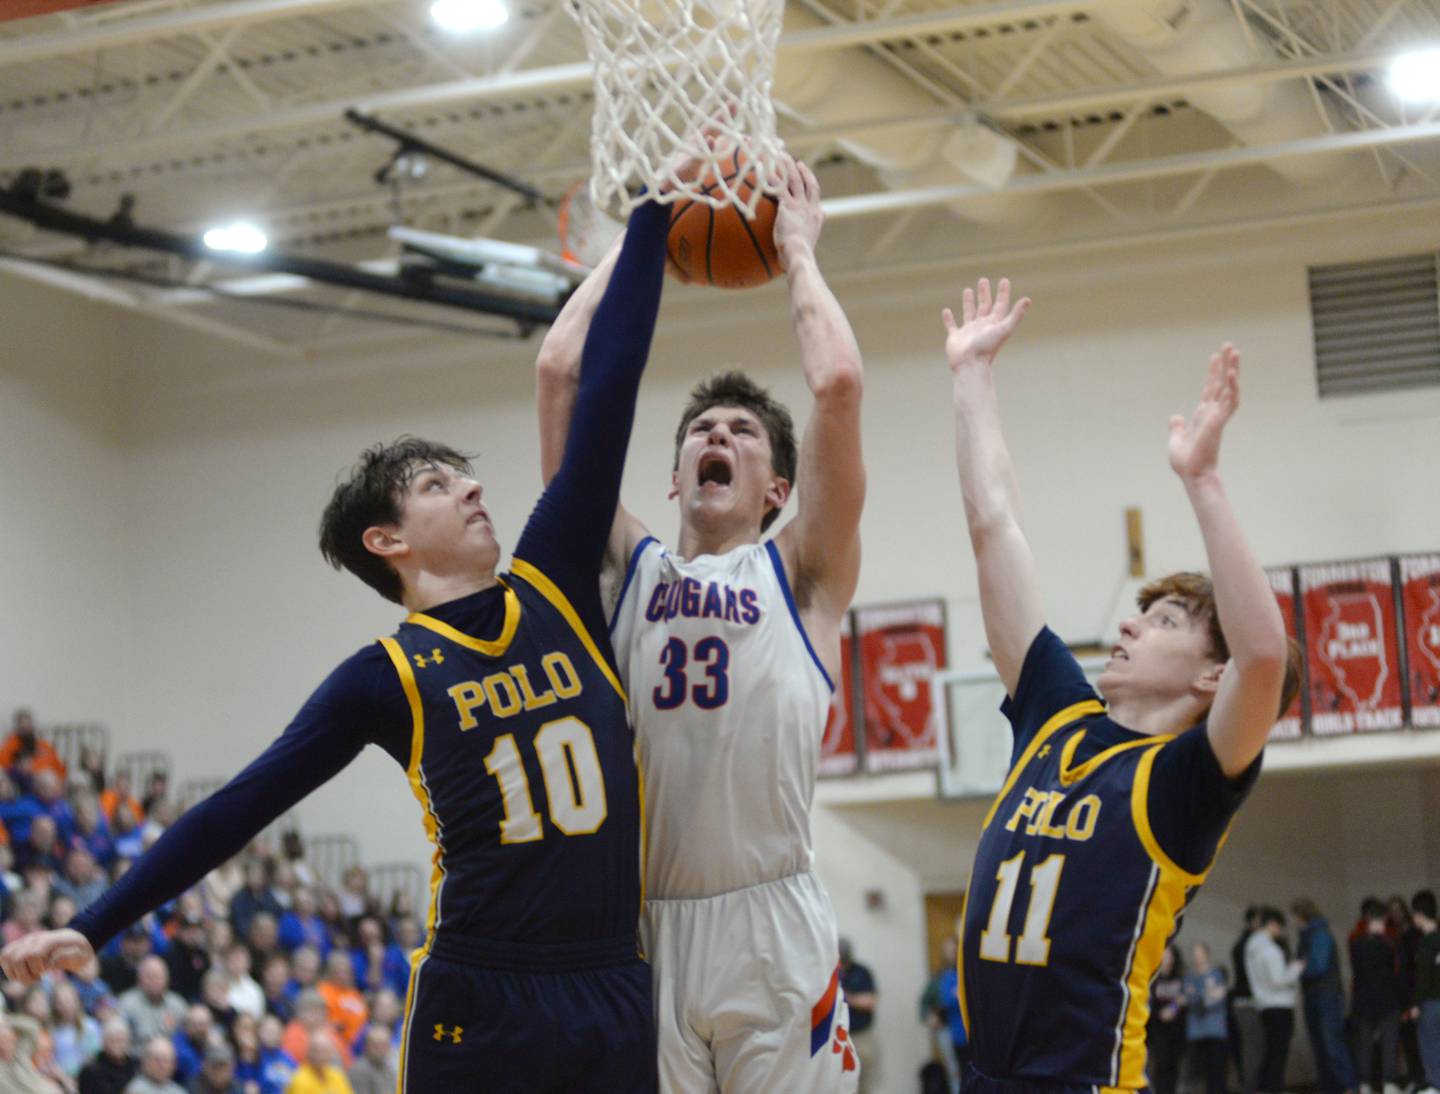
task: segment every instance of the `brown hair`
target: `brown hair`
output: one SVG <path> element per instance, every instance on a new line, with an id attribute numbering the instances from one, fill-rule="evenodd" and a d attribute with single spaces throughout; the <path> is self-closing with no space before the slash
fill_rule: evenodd
<path id="1" fill-rule="evenodd" d="M 1208 656 L 1222 664 L 1230 659 L 1230 651 L 1220 624 L 1212 581 L 1207 575 L 1194 572 L 1178 572 L 1155 580 L 1142 587 L 1137 596 L 1137 603 L 1142 613 L 1158 601 L 1169 597 L 1179 601 L 1195 621 L 1205 625 L 1209 640 Z M 1287 638 L 1286 668 L 1277 718 L 1283 715 L 1299 693 L 1301 678 L 1301 651 L 1296 641 Z"/>
<path id="2" fill-rule="evenodd" d="M 693 420 L 714 406 L 731 406 L 743 408 L 755 414 L 766 432 L 772 449 L 772 470 L 793 485 L 796 478 L 798 455 L 793 420 L 788 410 L 766 390 L 737 369 L 704 380 L 692 390 L 676 433 L 674 468 L 678 469 L 680 451 L 689 428 Z M 778 507 L 764 515 L 760 531 L 766 531 L 779 515 Z"/>
<path id="3" fill-rule="evenodd" d="M 375 444 L 365 450 L 344 481 L 336 487 L 322 515 L 318 540 L 323 557 L 336 569 L 347 569 L 390 601 L 402 603 L 404 589 L 400 577 L 387 560 L 369 551 L 363 543 L 363 534 L 370 526 L 397 523 L 402 519 L 405 492 L 421 471 L 444 464 L 463 474 L 472 474 L 468 455 L 446 445 L 406 435 L 390 444 Z"/>

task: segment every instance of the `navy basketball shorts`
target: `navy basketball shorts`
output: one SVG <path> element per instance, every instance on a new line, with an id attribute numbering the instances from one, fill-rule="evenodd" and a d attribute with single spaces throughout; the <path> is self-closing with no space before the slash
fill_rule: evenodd
<path id="1" fill-rule="evenodd" d="M 650 967 L 637 956 L 634 940 L 607 947 L 520 947 L 497 960 L 494 950 L 478 956 L 472 948 L 437 938 L 428 955 L 420 957 L 412 971 L 402 1053 L 400 1094 L 657 1094 L 658 1078 Z M 554 952 L 536 968 L 535 950 Z"/>
<path id="2" fill-rule="evenodd" d="M 1100 1094 L 1102 1087 L 1094 1085 L 1078 1084 L 1061 1081 L 1052 1082 L 1040 1080 L 1013 1080 L 993 1078 L 980 1072 L 972 1061 L 964 1070 L 961 1087 L 962 1094 Z M 1134 1094 L 1151 1094 L 1151 1089 L 1146 1087 Z"/>

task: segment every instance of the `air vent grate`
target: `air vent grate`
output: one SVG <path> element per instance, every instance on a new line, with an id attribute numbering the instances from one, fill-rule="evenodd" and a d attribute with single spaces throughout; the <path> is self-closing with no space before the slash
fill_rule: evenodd
<path id="1" fill-rule="evenodd" d="M 1440 285 L 1437 280 L 1437 255 L 1433 253 L 1381 260 L 1314 267 L 1308 272 L 1315 345 L 1318 389 L 1321 398 L 1440 384 Z"/>

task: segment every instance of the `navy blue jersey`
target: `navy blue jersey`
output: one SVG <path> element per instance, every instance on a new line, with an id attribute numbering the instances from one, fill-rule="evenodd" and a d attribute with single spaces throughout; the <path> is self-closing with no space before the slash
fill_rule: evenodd
<path id="1" fill-rule="evenodd" d="M 640 909 L 639 842 L 641 811 L 634 736 L 626 717 L 624 690 L 567 596 L 539 570 L 516 558 L 510 578 L 502 580 L 504 612 L 497 634 L 471 636 L 425 613 L 413 613 L 392 637 L 381 639 L 409 700 L 413 724 L 408 779 L 424 810 L 426 830 L 436 848 L 428 917 L 429 929 L 477 940 L 564 943 L 634 935 Z"/>
<path id="2" fill-rule="evenodd" d="M 97 949 L 132 921 L 176 896 L 239 851 L 271 821 L 348 765 L 368 743 L 379 745 L 402 765 L 423 808 L 426 829 L 437 849 L 425 951 L 444 961 L 543 973 L 635 958 L 643 820 L 633 738 L 612 659 L 598 580 L 616 506 L 639 384 L 649 350 L 662 287 L 667 209 L 648 203 L 635 209 L 610 283 L 591 323 L 563 464 L 536 505 L 516 546 L 512 574 L 501 583 L 411 615 L 396 633 L 346 659 L 311 695 L 284 734 L 222 789 L 184 814 L 114 887 L 71 922 Z"/>
<path id="3" fill-rule="evenodd" d="M 1237 781 L 1224 777 L 1201 724 L 1174 735 L 1143 735 L 1114 723 L 1063 643 L 1045 628 L 1029 650 L 1014 697 L 1003 707 L 1016 731 L 1016 752 L 1007 779 L 985 820 L 966 902 L 960 962 L 961 1002 L 978 1072 L 995 1079 L 1131 1090 L 1145 1088 L 1145 1036 L 1151 979 L 1190 899 L 1202 883 L 1236 811 L 1258 772 L 1258 763 Z"/>

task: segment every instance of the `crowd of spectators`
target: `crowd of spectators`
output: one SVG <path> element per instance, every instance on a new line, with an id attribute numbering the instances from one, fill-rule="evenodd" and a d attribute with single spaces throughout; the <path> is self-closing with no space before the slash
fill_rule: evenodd
<path id="1" fill-rule="evenodd" d="M 264 836 L 169 905 L 130 927 L 78 973 L 53 973 L 29 989 L 7 980 L 0 999 L 0 1091 L 10 1094 L 385 1094 L 394 1092 L 410 951 L 420 944 L 422 933 L 406 892 L 400 892 L 382 909 L 361 867 L 349 869 L 337 890 L 326 888 L 306 861 L 299 833 L 287 832 L 276 847 Z M 87 751 L 71 771 L 38 733 L 29 712 L 20 710 L 0 748 L 0 938 L 5 944 L 37 930 L 60 927 L 104 892 L 179 814 L 163 774 L 137 790 L 124 770 L 107 774 L 103 757 Z"/>

